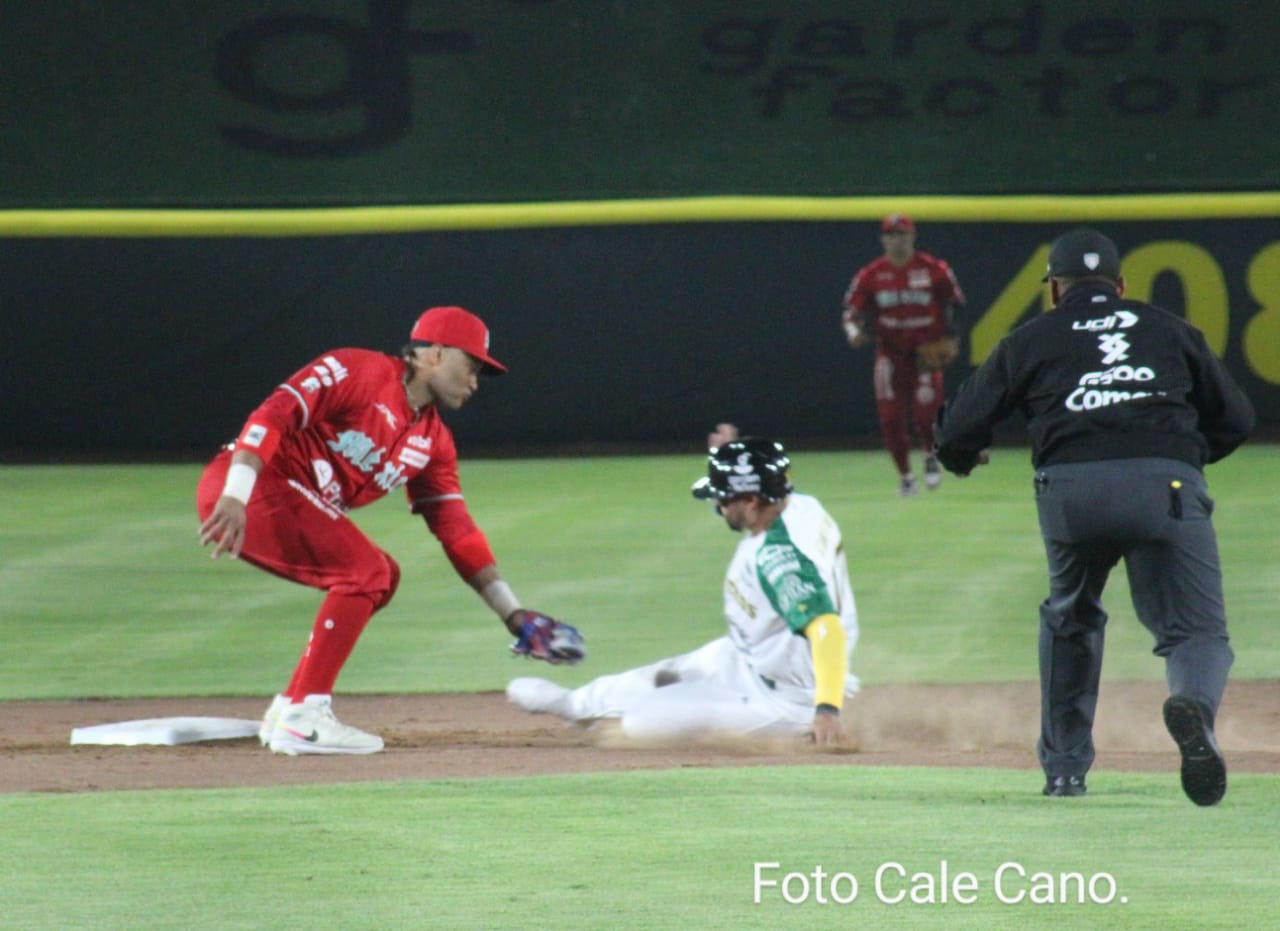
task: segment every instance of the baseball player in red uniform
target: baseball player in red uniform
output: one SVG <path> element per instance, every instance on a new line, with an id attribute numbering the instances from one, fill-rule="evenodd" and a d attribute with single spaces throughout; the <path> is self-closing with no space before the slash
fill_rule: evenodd
<path id="1" fill-rule="evenodd" d="M 486 538 L 468 513 L 459 484 L 455 441 L 438 410 L 457 410 L 477 391 L 480 374 L 500 375 L 506 369 L 489 355 L 489 330 L 479 318 L 461 307 L 435 307 L 421 314 L 400 357 L 350 347 L 325 353 L 286 380 L 250 415 L 236 441 L 220 452 L 205 469 L 196 492 L 201 544 L 213 544 L 212 555 L 238 557 L 266 571 L 325 591 L 307 646 L 286 689 L 270 704 L 259 738 L 275 752 L 290 754 L 366 754 L 382 750 L 383 739 L 336 721 L 330 704 L 334 683 L 371 616 L 393 598 L 401 575 L 396 561 L 368 538 L 345 514 L 403 486 L 413 512 L 422 515 L 460 577 L 476 590 L 512 633 L 522 638 L 513 649 L 529 653 L 525 627 L 538 614 L 525 611 L 501 575 Z M 571 648 L 562 660 L 578 659 Z"/>
<path id="2" fill-rule="evenodd" d="M 842 321 L 850 347 L 861 348 L 874 333 L 876 348 L 873 375 L 874 392 L 883 440 L 901 477 L 897 493 L 905 497 L 919 493 L 910 460 L 912 422 L 925 454 L 924 473 L 926 487 L 933 489 L 940 485 L 943 474 L 933 453 L 933 422 L 944 397 L 943 370 L 925 369 L 916 357 L 919 346 L 953 333 L 952 317 L 966 300 L 954 274 L 946 261 L 915 249 L 916 229 L 911 217 L 893 213 L 882 220 L 880 234 L 884 255 L 857 271 L 844 296 Z"/>

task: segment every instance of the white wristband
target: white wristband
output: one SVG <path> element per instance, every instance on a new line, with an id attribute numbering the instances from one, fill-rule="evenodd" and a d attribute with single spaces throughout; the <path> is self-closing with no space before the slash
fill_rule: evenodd
<path id="1" fill-rule="evenodd" d="M 509 585 L 504 580 L 496 580 L 484 585 L 479 594 L 504 622 L 512 613 L 520 609 L 520 604 Z"/>
<path id="2" fill-rule="evenodd" d="M 222 494 L 234 498 L 243 504 L 247 504 L 257 478 L 257 472 L 250 466 L 243 463 L 233 463 L 228 471 Z"/>
<path id="3" fill-rule="evenodd" d="M 846 321 L 842 324 L 847 337 L 847 338 L 852 339 L 856 338 L 860 333 L 860 329 L 857 324 L 852 321 Z"/>

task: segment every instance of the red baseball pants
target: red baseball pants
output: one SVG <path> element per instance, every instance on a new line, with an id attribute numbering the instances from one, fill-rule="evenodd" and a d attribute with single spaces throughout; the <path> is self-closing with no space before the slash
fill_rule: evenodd
<path id="1" fill-rule="evenodd" d="M 395 559 L 374 544 L 344 513 L 321 499 L 310 487 L 267 466 L 259 476 L 246 511 L 247 523 L 242 559 L 273 574 L 326 592 L 305 651 L 284 693 L 297 701 L 309 694 L 331 694 L 338 675 L 373 613 L 391 601 L 401 574 Z M 197 487 L 197 512 L 202 522 L 208 517 L 221 494 L 232 454 L 223 450 L 206 468 Z"/>

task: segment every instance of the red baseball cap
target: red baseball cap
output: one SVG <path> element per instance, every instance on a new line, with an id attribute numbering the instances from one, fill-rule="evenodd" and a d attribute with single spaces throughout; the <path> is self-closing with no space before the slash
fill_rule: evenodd
<path id="1" fill-rule="evenodd" d="M 897 231 L 913 232 L 915 229 L 914 221 L 908 216 L 898 213 L 888 214 L 882 221 L 880 229 L 882 233 L 886 232 Z"/>
<path id="2" fill-rule="evenodd" d="M 489 356 L 490 333 L 487 327 L 480 318 L 463 308 L 455 306 L 443 306 L 428 309 L 419 317 L 410 334 L 410 341 L 426 342 L 460 349 L 483 363 L 482 371 L 487 374 L 499 375 L 507 371 L 506 367 Z"/>

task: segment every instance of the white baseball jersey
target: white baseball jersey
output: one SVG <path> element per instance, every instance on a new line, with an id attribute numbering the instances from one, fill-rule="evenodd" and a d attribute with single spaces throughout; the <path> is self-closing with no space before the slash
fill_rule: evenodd
<path id="1" fill-rule="evenodd" d="M 858 637 L 857 609 L 849 580 L 840 528 L 817 500 L 808 494 L 792 493 L 778 520 L 765 532 L 745 537 L 739 544 L 724 579 L 724 610 L 729 628 L 729 638 L 755 672 L 792 700 L 811 702 L 815 686 L 811 647 L 802 630 L 814 619 L 823 614 L 838 614 L 845 631 L 850 655 Z"/>
<path id="2" fill-rule="evenodd" d="M 549 711 L 572 721 L 619 717 L 624 735 L 640 738 L 683 738 L 710 733 L 741 735 L 774 732 L 801 734 L 809 729 L 814 714 L 815 688 L 811 646 L 802 631 L 817 616 L 833 613 L 840 617 L 850 655 L 858 637 L 857 615 L 838 526 L 814 497 L 793 493 L 772 528 L 741 540 L 723 582 L 728 634 L 690 652 L 617 674 L 601 676 L 575 689 L 541 688 L 541 697 L 523 704 L 528 710 Z M 845 695 L 857 693 L 859 680 L 850 673 L 845 679 Z"/>

